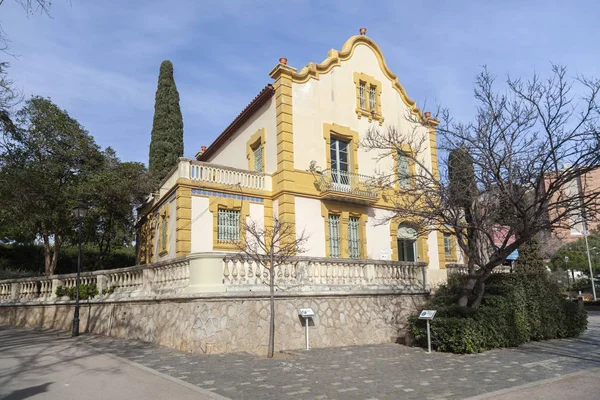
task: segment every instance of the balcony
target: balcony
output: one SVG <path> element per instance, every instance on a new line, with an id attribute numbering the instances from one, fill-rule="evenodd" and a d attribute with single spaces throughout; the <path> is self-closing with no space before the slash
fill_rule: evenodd
<path id="1" fill-rule="evenodd" d="M 379 195 L 379 191 L 376 178 L 344 171 L 327 169 L 319 172 L 317 176 L 318 180 L 317 184 L 323 199 L 351 202 L 361 204 L 374 204 L 378 199 Z"/>
<path id="2" fill-rule="evenodd" d="M 235 168 L 209 163 L 196 161 L 183 158 L 179 158 L 178 163 L 163 180 L 161 183 L 160 190 L 154 196 L 154 201 L 158 200 L 167 194 L 176 184 L 179 179 L 188 179 L 192 181 L 200 183 L 203 187 L 202 183 L 207 183 L 206 187 L 210 188 L 213 184 L 220 185 L 226 185 L 259 191 L 265 191 L 269 192 L 271 190 L 272 178 L 270 174 Z"/>

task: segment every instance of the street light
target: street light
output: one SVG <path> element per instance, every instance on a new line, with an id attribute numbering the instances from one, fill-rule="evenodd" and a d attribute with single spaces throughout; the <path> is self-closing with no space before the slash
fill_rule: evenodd
<path id="1" fill-rule="evenodd" d="M 75 307 L 72 330 L 72 336 L 79 336 L 79 304 L 80 282 L 81 264 L 81 260 L 82 222 L 86 215 L 88 210 L 88 206 L 83 201 L 79 201 L 73 209 L 74 216 L 77 220 L 78 224 L 78 261 L 77 265 L 76 288 L 76 300 Z"/>
<path id="2" fill-rule="evenodd" d="M 564 256 L 565 270 L 567 277 L 568 286 L 569 292 L 569 298 L 571 298 L 572 294 L 571 287 L 571 283 L 569 278 L 569 274 L 568 267 L 569 258 L 568 256 Z"/>

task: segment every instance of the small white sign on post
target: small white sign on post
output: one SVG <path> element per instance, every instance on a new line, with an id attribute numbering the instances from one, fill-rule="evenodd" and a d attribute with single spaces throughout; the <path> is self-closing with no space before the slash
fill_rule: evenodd
<path id="1" fill-rule="evenodd" d="M 305 323 L 306 339 L 306 350 L 309 350 L 309 329 L 308 331 L 309 323 L 309 318 L 311 318 L 315 316 L 315 314 L 312 308 L 301 308 L 299 311 L 299 315 L 304 318 Z"/>
<path id="2" fill-rule="evenodd" d="M 418 318 L 421 319 L 426 320 L 427 326 L 427 332 L 428 348 L 428 352 L 431 353 L 431 344 L 430 325 L 430 321 L 435 317 L 437 310 L 422 310 Z"/>

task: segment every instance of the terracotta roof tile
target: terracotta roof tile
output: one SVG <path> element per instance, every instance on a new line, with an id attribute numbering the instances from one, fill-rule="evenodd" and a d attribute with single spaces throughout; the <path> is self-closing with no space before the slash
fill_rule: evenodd
<path id="1" fill-rule="evenodd" d="M 261 107 L 275 94 L 275 89 L 271 84 L 267 84 L 261 91 L 240 113 L 201 155 L 197 156 L 198 161 L 206 161 L 219 150 L 236 131 Z"/>

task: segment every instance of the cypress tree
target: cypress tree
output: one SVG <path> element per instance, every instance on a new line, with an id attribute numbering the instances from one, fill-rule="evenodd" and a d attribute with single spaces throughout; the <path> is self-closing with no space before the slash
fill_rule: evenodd
<path id="1" fill-rule="evenodd" d="M 463 148 L 456 148 L 450 152 L 448 160 L 449 188 L 450 204 L 466 209 L 470 208 L 471 204 L 477 195 L 477 187 L 475 181 L 475 175 L 473 161 L 467 150 Z"/>
<path id="2" fill-rule="evenodd" d="M 183 120 L 179 102 L 180 98 L 176 86 L 173 75 L 173 65 L 168 59 L 161 63 L 155 100 L 155 107 L 149 154 L 149 170 L 156 187 L 168 173 L 176 164 L 178 158 L 183 156 L 184 147 L 183 140 Z"/>

